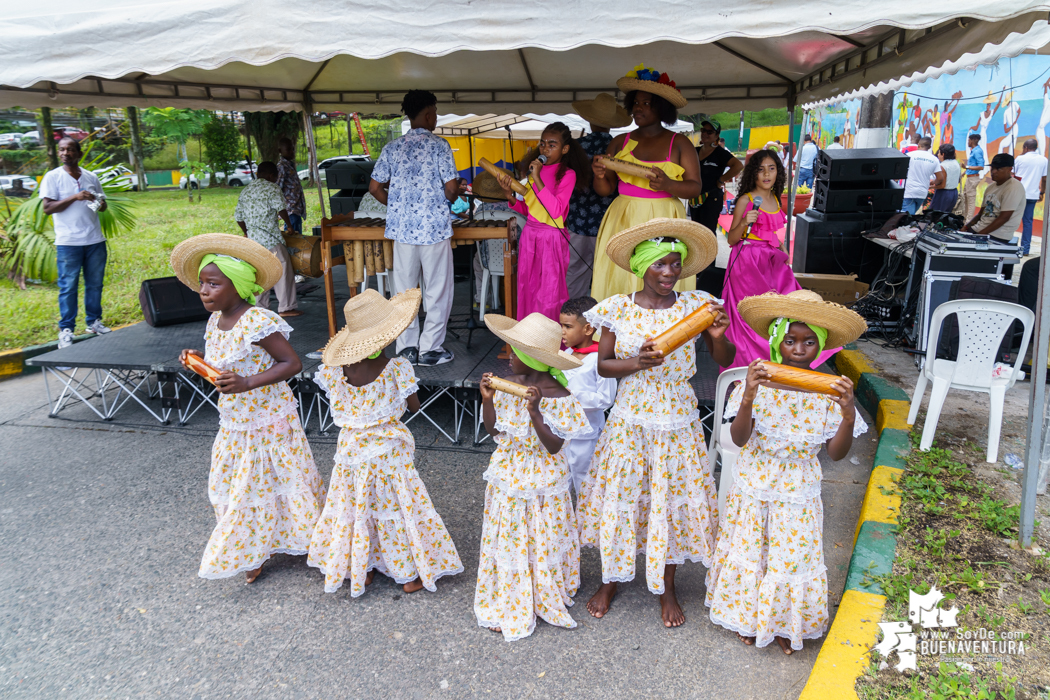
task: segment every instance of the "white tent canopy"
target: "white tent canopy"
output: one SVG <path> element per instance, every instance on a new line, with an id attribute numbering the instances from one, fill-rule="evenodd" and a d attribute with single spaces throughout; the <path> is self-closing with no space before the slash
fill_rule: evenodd
<path id="1" fill-rule="evenodd" d="M 1046 26 L 1047 2 L 962 0 L 950 4 L 892 0 L 819 0 L 801 5 L 793 0 L 748 0 L 716 7 L 679 0 L 585 2 L 581 0 L 475 1 L 394 0 L 385 4 L 352 0 L 314 0 L 297 4 L 270 0 L 100 0 L 87 5 L 69 0 L 6 7 L 0 26 L 0 106 L 171 106 L 239 110 L 338 110 L 395 113 L 406 89 L 425 88 L 437 93 L 442 114 L 471 114 L 496 108 L 498 113 L 570 112 L 570 102 L 615 89 L 615 80 L 640 62 L 671 75 L 691 103 L 682 113 L 775 107 L 827 99 L 998 43 L 1012 34 Z"/>

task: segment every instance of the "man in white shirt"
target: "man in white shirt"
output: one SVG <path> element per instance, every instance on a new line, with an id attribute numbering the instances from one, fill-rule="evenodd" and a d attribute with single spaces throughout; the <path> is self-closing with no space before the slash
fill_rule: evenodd
<path id="1" fill-rule="evenodd" d="M 904 195 L 902 211 L 912 215 L 916 214 L 928 195 L 932 178 L 940 167 L 940 160 L 930 152 L 933 140 L 929 137 L 921 137 L 918 142 L 918 149 L 907 154 L 910 160 Z"/>
<path id="2" fill-rule="evenodd" d="M 79 143 L 71 138 L 63 138 L 58 145 L 58 155 L 63 165 L 47 173 L 41 181 L 40 193 L 45 214 L 52 216 L 54 226 L 58 273 L 60 317 L 58 347 L 63 348 L 72 345 L 78 310 L 78 289 L 81 270 L 84 276 L 84 297 L 87 331 L 97 334 L 109 333 L 110 329 L 103 325 L 101 299 L 107 256 L 107 250 L 98 215 L 107 208 L 100 180 L 92 172 L 80 168 L 79 164 L 82 154 Z"/>
<path id="3" fill-rule="evenodd" d="M 1022 238 L 1021 243 L 1024 256 L 1029 255 L 1032 233 L 1035 205 L 1043 198 L 1045 192 L 1048 163 L 1048 159 L 1038 153 L 1039 143 L 1036 139 L 1029 139 L 1024 142 L 1022 155 L 1015 158 L 1015 162 L 1013 172 L 1020 180 L 1025 190 L 1026 204 L 1022 218 Z"/>
<path id="4" fill-rule="evenodd" d="M 825 150 L 829 150 L 844 149 L 840 142 L 841 136 L 835 136 L 831 145 L 827 146 Z"/>
<path id="5" fill-rule="evenodd" d="M 805 134 L 803 144 L 798 155 L 798 186 L 806 185 L 812 187 L 814 180 L 814 164 L 818 154 L 818 149 L 810 134 Z"/>

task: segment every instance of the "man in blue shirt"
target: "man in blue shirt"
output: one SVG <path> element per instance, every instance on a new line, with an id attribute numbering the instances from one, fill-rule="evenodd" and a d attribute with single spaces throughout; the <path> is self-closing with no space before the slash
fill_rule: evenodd
<path id="1" fill-rule="evenodd" d="M 804 142 L 799 152 L 798 161 L 798 186 L 806 185 L 812 187 L 814 180 L 814 163 L 818 153 L 818 149 L 810 134 L 805 134 L 804 138 Z"/>
<path id="2" fill-rule="evenodd" d="M 977 201 L 976 192 L 986 163 L 983 151 L 979 146 L 981 135 L 971 133 L 968 137 L 968 154 L 965 169 L 965 182 L 963 194 L 955 211 L 967 220 L 974 215 Z"/>
<path id="3" fill-rule="evenodd" d="M 452 231 L 449 203 L 455 201 L 463 191 L 449 143 L 432 133 L 437 125 L 436 95 L 428 91 L 410 90 L 402 101 L 402 110 L 410 121 L 410 131 L 402 137 L 386 145 L 373 169 L 369 190 L 373 197 L 387 207 L 385 237 L 394 241 L 393 287 L 396 294 L 419 286 L 422 277 L 427 315 L 421 334 L 417 318 L 396 341 L 396 352 L 414 364 L 429 366 L 451 362 L 455 355 L 442 347 L 453 300 L 453 260 L 450 242 Z"/>

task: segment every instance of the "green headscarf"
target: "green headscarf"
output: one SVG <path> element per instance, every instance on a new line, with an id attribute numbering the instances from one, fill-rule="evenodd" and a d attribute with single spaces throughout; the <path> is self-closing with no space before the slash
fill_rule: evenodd
<path id="1" fill-rule="evenodd" d="M 562 371 L 545 364 L 526 354 L 515 347 L 511 346 L 514 353 L 524 364 L 533 369 L 542 372 L 547 372 L 561 385 L 567 388 L 567 380 Z"/>
<path id="2" fill-rule="evenodd" d="M 630 260 L 631 271 L 639 278 L 643 278 L 645 273 L 652 264 L 671 253 L 680 253 L 683 265 L 689 253 L 688 248 L 682 240 L 673 239 L 653 239 L 639 243 L 635 248 Z"/>
<path id="3" fill-rule="evenodd" d="M 247 262 L 230 256 L 215 254 L 208 254 L 203 257 L 198 269 L 198 276 L 205 266 L 214 263 L 225 276 L 229 278 L 234 285 L 239 296 L 252 305 L 256 304 L 256 295 L 267 291 L 256 283 L 257 270 Z"/>
<path id="4" fill-rule="evenodd" d="M 368 359 L 377 359 L 379 356 L 383 354 L 383 348 L 381 348 L 374 353 L 368 356 Z"/>
<path id="5" fill-rule="evenodd" d="M 781 317 L 775 320 L 770 324 L 769 328 L 770 360 L 781 365 L 783 361 L 780 347 L 791 323 L 802 323 L 801 321 Z M 828 331 L 824 328 L 807 323 L 806 325 L 816 334 L 818 340 L 820 352 L 823 352 L 828 335 Z"/>

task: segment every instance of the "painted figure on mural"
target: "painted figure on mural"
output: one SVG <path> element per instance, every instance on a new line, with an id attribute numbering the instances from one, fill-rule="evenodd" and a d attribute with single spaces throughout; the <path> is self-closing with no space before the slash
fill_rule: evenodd
<path id="1" fill-rule="evenodd" d="M 985 162 L 990 162 L 992 154 L 989 152 L 988 131 L 988 125 L 996 112 L 1002 104 L 1002 93 L 997 103 L 990 91 L 984 101 L 986 108 L 979 116 L 977 124 L 970 128 L 971 131 L 977 131 L 980 136 L 980 143 L 985 155 Z M 992 108 L 992 103 L 996 104 Z"/>
<path id="2" fill-rule="evenodd" d="M 1004 152 L 1014 156 L 1019 133 L 1019 121 L 1021 113 L 1021 108 L 1019 102 L 1013 99 L 1014 91 L 1006 92 L 1005 85 L 1002 97 L 1004 113 L 1003 116 L 1004 136 L 1000 144 L 999 152 Z"/>
<path id="3" fill-rule="evenodd" d="M 1046 128 L 1050 121 L 1050 77 L 1043 85 L 1043 106 L 1036 134 L 1038 142 L 1038 154 L 1045 157 L 1047 153 L 1047 133 Z"/>
<path id="4" fill-rule="evenodd" d="M 951 101 L 945 101 L 943 111 L 941 116 L 942 130 L 942 143 L 947 144 L 954 145 L 954 128 L 952 124 L 952 118 L 956 109 L 959 105 L 964 93 L 957 91 L 952 96 Z"/>

